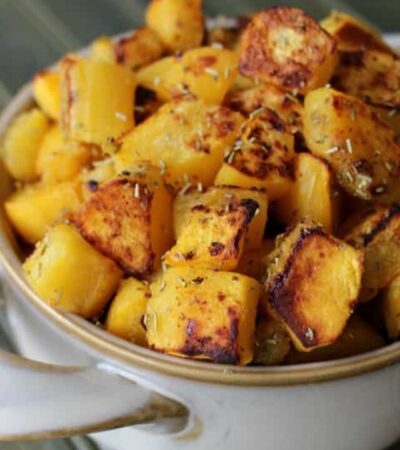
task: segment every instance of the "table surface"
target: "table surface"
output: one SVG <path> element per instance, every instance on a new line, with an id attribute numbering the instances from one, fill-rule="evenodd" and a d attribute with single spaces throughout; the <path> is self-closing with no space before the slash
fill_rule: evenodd
<path id="1" fill-rule="evenodd" d="M 0 0 L 0 108 L 5 105 L 20 86 L 31 78 L 32 74 L 54 61 L 67 52 L 83 46 L 99 35 L 105 34 L 109 35 L 134 28 L 143 23 L 143 14 L 148 1 L 144 0 Z M 301 1 L 287 0 L 285 4 L 302 7 L 317 18 L 321 18 L 333 9 L 346 11 L 365 19 L 379 28 L 383 32 L 400 32 L 400 0 L 305 0 Z M 281 2 L 274 0 L 204 0 L 206 12 L 210 16 L 228 13 L 232 16 L 274 5 Z M 0 444 L 0 450 L 92 450 L 96 448 L 87 438 L 76 438 L 72 440 L 61 440 L 28 444 Z M 0 346 L 10 348 L 10 344 L 0 326 Z M 390 449 L 400 450 L 400 443 Z M 0 325 L 5 321 L 0 312 Z"/>

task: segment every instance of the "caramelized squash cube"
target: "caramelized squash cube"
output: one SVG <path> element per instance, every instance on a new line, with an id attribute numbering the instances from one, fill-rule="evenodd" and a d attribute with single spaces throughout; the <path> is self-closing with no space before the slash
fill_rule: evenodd
<path id="1" fill-rule="evenodd" d="M 106 305 L 117 288 L 123 274 L 115 263 L 99 253 L 82 238 L 79 233 L 72 225 L 60 224 L 51 229 L 24 263 L 23 267 L 27 280 L 35 292 L 47 303 L 53 307 L 66 312 L 75 313 L 86 318 L 93 318 L 99 315 Z"/>
<path id="2" fill-rule="evenodd" d="M 252 361 L 253 355 L 255 321 L 258 300 L 260 293 L 260 285 L 254 280 L 245 276 L 228 272 L 218 272 L 187 267 L 169 268 L 156 282 L 151 285 L 152 296 L 148 303 L 146 321 L 148 341 L 150 348 L 170 354 L 197 359 L 208 359 L 217 363 L 246 365 Z"/>
<path id="3" fill-rule="evenodd" d="M 315 348 L 331 344 L 340 336 L 351 314 L 360 289 L 362 273 L 362 253 L 326 233 L 321 226 L 305 219 L 289 230 L 279 241 L 276 251 L 271 254 L 265 286 L 267 297 L 267 308 L 284 323 L 297 349 L 301 351 L 309 351 Z"/>
<path id="4" fill-rule="evenodd" d="M 44 113 L 50 118 L 56 121 L 60 121 L 61 111 L 61 82 L 60 73 L 53 71 L 45 70 L 36 74 L 33 80 L 33 95 L 36 102 Z"/>

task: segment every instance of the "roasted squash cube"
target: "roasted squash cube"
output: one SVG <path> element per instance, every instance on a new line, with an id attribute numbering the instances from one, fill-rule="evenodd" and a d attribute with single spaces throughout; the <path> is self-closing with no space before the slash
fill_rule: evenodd
<path id="1" fill-rule="evenodd" d="M 265 278 L 270 253 L 274 250 L 275 246 L 275 241 L 271 239 L 264 240 L 259 248 L 248 251 L 245 250 L 240 259 L 238 265 L 236 269 L 237 272 L 251 277 L 259 281 L 259 282 L 263 282 Z"/>
<path id="2" fill-rule="evenodd" d="M 99 36 L 91 45 L 91 53 L 90 55 L 92 59 L 96 59 L 101 61 L 105 61 L 111 63 L 117 62 L 113 41 L 107 36 Z"/>
<path id="3" fill-rule="evenodd" d="M 202 9 L 202 0 L 152 0 L 149 5 L 146 12 L 146 24 L 157 33 L 165 45 L 172 51 L 185 50 L 199 46 L 203 40 L 204 30 L 204 19 Z"/>
<path id="4" fill-rule="evenodd" d="M 60 224 L 51 229 L 24 263 L 23 267 L 27 280 L 35 292 L 51 306 L 67 312 L 75 313 L 86 318 L 93 318 L 99 315 L 110 299 L 122 277 L 122 273 L 115 263 L 99 253 L 82 238 L 79 233 L 72 225 Z"/>
<path id="5" fill-rule="evenodd" d="M 304 122 L 304 135 L 308 148 L 316 155 L 327 161 L 334 170 L 338 183 L 351 195 L 367 200 L 378 198 L 384 194 L 397 179 L 400 167 L 400 145 L 396 142 L 393 130 L 379 118 L 375 112 L 360 100 L 329 88 L 321 88 L 310 93 L 305 97 Z"/>
<path id="6" fill-rule="evenodd" d="M 15 192 L 6 200 L 4 205 L 7 216 L 12 225 L 19 235 L 26 241 L 33 244 L 43 238 L 48 228 L 56 223 L 73 219 L 82 204 L 82 193 L 81 180 L 77 178 L 72 180 L 52 185 L 42 184 L 38 184 L 28 185 L 22 189 Z"/>
<path id="7" fill-rule="evenodd" d="M 1 155 L 8 172 L 17 180 L 24 181 L 33 181 L 38 177 L 36 169 L 36 161 L 40 145 L 43 139 L 50 127 L 48 120 L 43 112 L 35 108 L 18 116 L 11 124 L 6 133 L 3 141 Z"/>
<path id="8" fill-rule="evenodd" d="M 387 287 L 384 291 L 383 296 L 383 312 L 388 336 L 392 339 L 396 339 L 400 338 L 400 276 L 396 276 Z"/>
<path id="9" fill-rule="evenodd" d="M 283 196 L 289 189 L 291 184 L 294 180 L 294 136 L 288 132 L 283 121 L 273 110 L 262 109 L 248 119 L 241 129 L 240 137 L 234 144 L 227 156 L 215 179 L 215 185 L 224 185 L 237 186 L 245 188 L 262 188 L 266 190 L 269 200 L 275 200 Z"/>
<path id="10" fill-rule="evenodd" d="M 160 167 L 161 172 L 175 189 L 188 188 L 191 183 L 194 187 L 198 183 L 203 183 L 205 187 L 211 185 L 218 170 L 223 161 L 225 151 L 234 141 L 243 119 L 240 114 L 223 107 L 214 106 L 210 107 L 199 101 L 170 102 L 160 108 L 156 113 L 123 138 L 121 150 L 115 155 L 116 166 L 119 171 L 127 170 L 137 160 L 149 160 L 155 165 Z"/>
<path id="11" fill-rule="evenodd" d="M 166 254 L 165 261 L 168 265 L 177 266 L 193 266 L 207 269 L 234 270 L 242 253 L 246 233 L 252 219 L 259 208 L 259 204 L 251 199 L 240 200 L 234 197 L 227 200 L 225 208 L 212 210 L 202 203 L 195 205 L 190 211 L 175 246 Z"/>
<path id="12" fill-rule="evenodd" d="M 238 72 L 237 67 L 237 56 L 233 51 L 212 47 L 201 47 L 186 52 L 183 56 L 173 57 L 167 57 L 145 67 L 137 72 L 137 78 L 138 84 L 155 91 L 160 99 L 166 101 L 178 98 L 196 98 L 202 100 L 208 104 L 220 104 L 235 81 Z"/>
<path id="13" fill-rule="evenodd" d="M 364 267 L 363 288 L 376 289 L 380 289 L 386 287 L 400 272 L 400 207 L 396 205 L 385 207 L 378 207 L 370 211 L 365 217 L 346 237 L 347 242 L 364 252 Z"/>
<path id="14" fill-rule="evenodd" d="M 179 239 L 190 215 L 193 210 L 203 211 L 206 216 L 218 214 L 229 209 L 232 202 L 239 202 L 248 199 L 255 201 L 258 205 L 256 213 L 250 223 L 245 238 L 244 249 L 254 249 L 260 247 L 263 237 L 267 219 L 268 201 L 264 191 L 219 186 L 210 188 L 205 192 L 191 192 L 184 195 L 177 196 L 174 202 L 173 211 L 175 238 Z"/>
<path id="15" fill-rule="evenodd" d="M 66 58 L 61 62 L 62 110 L 62 127 L 65 134 L 70 138 L 85 142 L 101 145 L 116 139 L 133 128 L 134 124 L 134 118 L 133 114 L 135 89 L 136 84 L 133 72 L 119 65 L 96 59 L 89 59 L 85 60 L 73 58 Z"/>
<path id="16" fill-rule="evenodd" d="M 276 250 L 271 254 L 265 286 L 267 298 L 267 308 L 284 323 L 297 349 L 301 351 L 309 351 L 315 348 L 331 344 L 340 336 L 351 314 L 361 286 L 362 268 L 362 253 L 326 233 L 322 227 L 304 219 L 291 229 L 280 239 Z"/>
<path id="17" fill-rule="evenodd" d="M 295 182 L 291 185 L 289 190 L 285 196 L 278 200 L 276 207 L 276 213 L 281 222 L 287 225 L 308 217 L 321 224 L 328 232 L 332 232 L 335 223 L 337 218 L 338 206 L 338 196 L 339 192 L 335 190 L 331 173 L 329 167 L 326 162 L 309 153 L 300 153 L 296 156 L 295 175 Z"/>
<path id="18" fill-rule="evenodd" d="M 81 233 L 99 251 L 114 260 L 127 272 L 137 274 L 147 274 L 159 267 L 161 255 L 172 245 L 172 207 L 170 195 L 164 184 L 158 168 L 152 166 L 144 162 L 132 166 L 130 172 L 103 184 L 88 199 L 78 214 L 76 222 Z"/>
<path id="19" fill-rule="evenodd" d="M 148 301 L 151 296 L 150 288 L 142 282 L 132 277 L 122 281 L 117 293 L 111 304 L 107 314 L 105 325 L 106 330 L 117 336 L 143 346 L 147 345 L 146 333 L 144 323 Z"/>
<path id="20" fill-rule="evenodd" d="M 321 28 L 317 22 L 300 9 L 287 7 L 275 7 L 263 11 L 253 16 L 252 20 L 243 33 L 241 40 L 239 69 L 242 74 L 265 81 L 291 91 L 304 93 L 324 85 L 329 81 L 333 73 L 337 60 L 337 53 L 336 44 L 333 38 Z"/>
<path id="21" fill-rule="evenodd" d="M 244 365 L 250 363 L 253 357 L 255 319 L 260 289 L 258 282 L 246 276 L 228 272 L 218 272 L 187 267 L 169 269 L 151 286 L 152 296 L 148 304 L 146 320 L 148 342 L 150 347 L 156 350 L 184 357 L 199 359 L 209 359 L 217 363 Z"/>
<path id="22" fill-rule="evenodd" d="M 61 83 L 60 74 L 54 71 L 44 70 L 35 75 L 33 82 L 33 91 L 34 99 L 41 109 L 47 116 L 56 121 L 60 121 L 61 109 Z"/>

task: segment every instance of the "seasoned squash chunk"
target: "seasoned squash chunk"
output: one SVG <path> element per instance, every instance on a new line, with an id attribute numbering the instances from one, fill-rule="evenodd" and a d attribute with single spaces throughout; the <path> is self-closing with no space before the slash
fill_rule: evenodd
<path id="1" fill-rule="evenodd" d="M 261 282 L 263 282 L 265 278 L 268 261 L 270 253 L 274 250 L 275 246 L 275 241 L 271 239 L 264 240 L 259 248 L 248 251 L 245 250 L 241 257 L 239 261 L 238 267 L 236 269 L 237 272 L 251 277 Z"/>
<path id="2" fill-rule="evenodd" d="M 101 145 L 116 139 L 133 128 L 134 124 L 133 112 L 135 89 L 136 84 L 133 72 L 119 65 L 96 59 L 80 59 L 66 58 L 61 62 L 62 110 L 62 125 L 64 133 L 70 138 L 85 142 Z"/>
<path id="3" fill-rule="evenodd" d="M 275 200 L 283 196 L 289 189 L 294 177 L 294 140 L 293 135 L 287 131 L 284 123 L 276 113 L 267 109 L 262 109 L 248 119 L 242 127 L 239 139 L 235 142 L 231 151 L 226 157 L 223 165 L 217 175 L 215 181 L 215 185 L 229 185 L 250 188 L 256 187 L 266 189 L 269 200 Z"/>
<path id="4" fill-rule="evenodd" d="M 54 185 L 37 184 L 28 185 L 22 189 L 13 193 L 6 201 L 4 205 L 7 216 L 14 228 L 23 239 L 32 244 L 42 239 L 48 228 L 56 223 L 63 221 L 67 219 L 72 219 L 79 209 L 82 203 L 82 197 L 81 180 L 78 178 Z"/>
<path id="5" fill-rule="evenodd" d="M 393 51 L 384 41 L 377 31 L 357 18 L 341 12 L 336 11 L 332 11 L 330 15 L 323 19 L 320 23 L 321 27 L 324 29 L 336 40 L 339 50 L 349 52 L 367 49 L 371 49 L 383 51 L 389 53 L 393 53 Z"/>
<path id="6" fill-rule="evenodd" d="M 111 63 L 117 62 L 113 41 L 107 36 L 99 36 L 91 45 L 91 53 L 90 55 L 92 59 L 96 59 L 101 61 L 105 61 Z"/>
<path id="7" fill-rule="evenodd" d="M 280 88 L 271 84 L 261 83 L 251 88 L 233 93 L 229 96 L 228 103 L 231 108 L 238 111 L 247 116 L 263 107 L 268 108 L 274 111 L 283 119 L 288 130 L 293 133 L 298 132 L 302 130 L 302 121 L 303 107 L 301 103 L 296 97 Z"/>
<path id="8" fill-rule="evenodd" d="M 190 187 L 191 182 L 194 186 L 199 182 L 207 186 L 211 185 L 218 170 L 223 161 L 225 151 L 234 141 L 242 122 L 241 115 L 226 108 L 216 106 L 210 107 L 199 101 L 170 102 L 160 108 L 156 113 L 123 138 L 121 150 L 115 155 L 116 166 L 119 171 L 128 170 L 131 164 L 139 160 L 148 160 L 159 167 L 168 182 L 178 189 Z"/>
<path id="9" fill-rule="evenodd" d="M 45 70 L 37 73 L 33 80 L 33 93 L 35 101 L 48 117 L 56 121 L 60 120 L 61 110 L 61 84 L 60 73 L 52 71 Z"/>
<path id="10" fill-rule="evenodd" d="M 334 170 L 338 183 L 351 195 L 368 200 L 382 196 L 388 190 L 399 174 L 400 162 L 400 146 L 395 140 L 393 130 L 379 118 L 375 112 L 360 100 L 329 88 L 321 88 L 308 94 L 305 99 L 304 122 L 304 135 L 308 148 L 316 155 L 327 161 Z"/>
<path id="11" fill-rule="evenodd" d="M 172 51 L 185 50 L 199 46 L 203 40 L 204 30 L 204 21 L 202 9 L 202 0 L 152 0 L 149 5 L 146 12 L 146 24 L 157 33 L 165 45 Z"/>
<path id="12" fill-rule="evenodd" d="M 38 245 L 33 253 L 25 262 L 23 267 L 27 280 L 35 292 L 51 306 L 67 312 L 75 313 L 87 318 L 92 318 L 99 315 L 116 289 L 123 274 L 115 263 L 99 253 L 84 240 L 72 225 L 60 224 L 49 230 L 44 239 Z"/>
<path id="13" fill-rule="evenodd" d="M 333 86 L 339 90 L 351 95 L 361 98 L 366 101 L 374 104 L 395 107 L 400 107 L 400 57 L 396 55 L 374 50 L 366 50 L 357 52 L 346 52 L 341 54 L 339 63 L 334 75 L 332 82 Z"/>
<path id="14" fill-rule="evenodd" d="M 44 113 L 35 108 L 18 116 L 11 124 L 6 133 L 4 139 L 2 146 L 1 155 L 4 163 L 8 171 L 16 180 L 25 181 L 31 181 L 37 179 L 36 165 L 36 161 L 40 145 L 46 133 L 49 129 L 50 125 Z"/>
<path id="15" fill-rule="evenodd" d="M 110 156 L 102 160 L 94 161 L 92 169 L 83 171 L 82 176 L 85 188 L 84 191 L 85 200 L 93 193 L 97 191 L 99 186 L 117 176 L 117 174 L 115 166 L 114 161 Z"/>
<path id="16" fill-rule="evenodd" d="M 147 342 L 145 328 L 143 327 L 148 301 L 151 296 L 150 288 L 142 282 L 134 278 L 129 278 L 122 281 L 118 291 L 109 308 L 105 324 L 105 329 L 115 335 L 135 343 L 139 345 L 146 346 Z"/>
<path id="17" fill-rule="evenodd" d="M 90 161 L 91 157 L 91 153 L 90 148 L 76 141 L 72 141 L 65 138 L 59 126 L 55 124 L 46 134 L 40 146 L 36 163 L 36 170 L 44 183 L 52 184 L 69 180 L 79 173 L 84 165 Z"/>
<path id="18" fill-rule="evenodd" d="M 152 296 L 148 304 L 146 319 L 148 345 L 155 350 L 180 356 L 201 359 L 210 359 L 215 362 L 219 363 L 244 365 L 250 363 L 253 357 L 254 333 L 257 304 L 260 293 L 260 285 L 254 280 L 245 276 L 228 272 L 218 272 L 187 267 L 169 269 L 151 286 Z"/>
<path id="19" fill-rule="evenodd" d="M 396 276 L 387 287 L 384 291 L 383 296 L 383 312 L 388 336 L 392 339 L 396 339 L 400 338 L 400 276 Z"/>
<path id="20" fill-rule="evenodd" d="M 137 80 L 138 84 L 155 91 L 160 99 L 166 101 L 176 98 L 188 98 L 193 97 L 202 100 L 208 104 L 220 104 L 235 80 L 237 73 L 237 56 L 233 51 L 212 47 L 202 47 L 188 51 L 181 56 L 167 57 L 145 67 L 137 72 Z"/>
<path id="21" fill-rule="evenodd" d="M 219 186 L 210 188 L 205 192 L 192 192 L 177 197 L 174 202 L 173 211 L 175 238 L 180 237 L 189 217 L 194 210 L 202 211 L 206 216 L 210 215 L 214 216 L 230 210 L 234 202 L 241 201 L 248 199 L 252 200 L 258 204 L 256 213 L 252 219 L 245 237 L 245 249 L 252 249 L 260 247 L 262 240 L 267 219 L 268 201 L 264 191 Z"/>
<path id="22" fill-rule="evenodd" d="M 275 7 L 261 12 L 253 16 L 252 20 L 243 33 L 241 40 L 239 69 L 242 74 L 271 83 L 291 91 L 304 93 L 324 85 L 328 82 L 332 75 L 337 61 L 336 42 L 320 27 L 317 22 L 300 9 L 287 7 Z"/>
<path id="23" fill-rule="evenodd" d="M 131 167 L 130 172 L 101 185 L 86 202 L 77 216 L 76 223 L 83 236 L 102 253 L 116 261 L 126 272 L 138 274 L 147 274 L 159 267 L 161 255 L 171 246 L 172 236 L 172 208 L 170 195 L 164 184 L 158 168 L 152 166 L 146 163 L 139 163 Z"/>
<path id="24" fill-rule="evenodd" d="M 285 359 L 291 348 L 289 336 L 284 326 L 281 322 L 270 317 L 266 317 L 259 322 L 256 327 L 255 338 L 255 349 L 253 363 L 258 365 L 269 366 L 281 364 Z"/>
<path id="25" fill-rule="evenodd" d="M 285 224 L 294 223 L 306 217 L 308 217 L 321 224 L 328 232 L 332 232 L 333 226 L 337 218 L 338 204 L 338 192 L 334 189 L 332 177 L 329 167 L 327 163 L 311 154 L 307 153 L 301 153 L 296 156 L 295 175 L 295 181 L 290 187 L 289 192 L 276 203 L 276 213 L 280 220 Z"/>
<path id="26" fill-rule="evenodd" d="M 265 286 L 267 298 L 267 307 L 275 315 L 283 321 L 297 349 L 301 351 L 307 351 L 333 343 L 341 334 L 352 311 L 360 289 L 362 273 L 362 253 L 356 250 L 328 234 L 319 226 L 310 221 L 304 220 L 291 229 L 280 239 L 276 250 L 271 254 Z"/>
<path id="27" fill-rule="evenodd" d="M 177 266 L 193 266 L 208 269 L 235 270 L 243 250 L 245 236 L 251 221 L 259 207 L 258 203 L 251 199 L 240 199 L 233 197 L 226 202 L 226 208 L 212 210 L 205 205 L 200 203 L 192 207 L 184 224 L 175 246 L 166 254 L 165 261 L 168 265 Z"/>
<path id="28" fill-rule="evenodd" d="M 400 272 L 400 206 L 396 205 L 386 207 L 378 207 L 365 216 L 362 222 L 357 225 L 346 237 L 347 242 L 364 252 L 364 264 L 365 268 L 363 280 L 363 288 L 380 289 L 388 285 Z"/>
<path id="29" fill-rule="evenodd" d="M 349 320 L 343 332 L 334 343 L 324 347 L 318 348 L 310 352 L 299 352 L 294 349 L 286 356 L 286 364 L 302 364 L 323 361 L 333 360 L 352 356 L 372 351 L 384 346 L 385 342 L 381 335 L 367 322 L 357 316 L 352 316 Z"/>

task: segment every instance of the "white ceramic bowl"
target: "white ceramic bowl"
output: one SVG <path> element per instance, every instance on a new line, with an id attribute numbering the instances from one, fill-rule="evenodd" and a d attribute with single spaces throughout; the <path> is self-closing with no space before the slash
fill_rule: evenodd
<path id="1" fill-rule="evenodd" d="M 369 353 L 336 361 L 286 367 L 235 367 L 185 360 L 156 353 L 114 337 L 77 316 L 55 311 L 40 300 L 31 290 L 23 278 L 18 250 L 3 212 L 0 216 L 0 257 L 4 270 L 4 295 L 7 300 L 8 314 L 15 342 L 20 352 L 31 360 L 0 353 L 0 440 L 31 439 L 79 434 L 125 426 L 117 430 L 97 433 L 92 436 L 110 449 L 127 450 L 138 448 L 149 450 L 222 450 L 268 449 L 291 450 L 379 450 L 400 438 L 400 342 Z M 0 134 L 4 133 L 13 117 L 32 103 L 32 91 L 29 85 L 20 91 L 0 117 Z M 4 170 L 0 168 L 0 202 L 10 192 L 11 184 Z"/>

